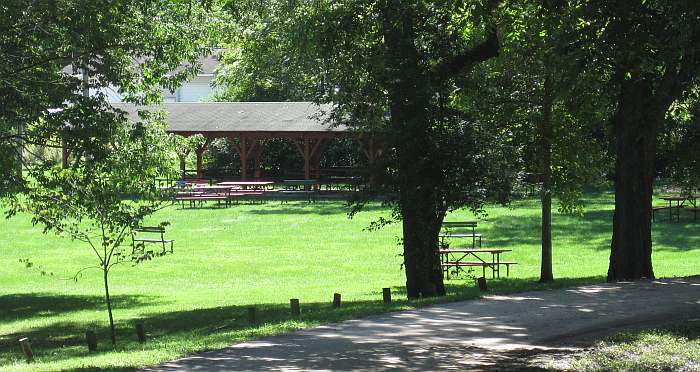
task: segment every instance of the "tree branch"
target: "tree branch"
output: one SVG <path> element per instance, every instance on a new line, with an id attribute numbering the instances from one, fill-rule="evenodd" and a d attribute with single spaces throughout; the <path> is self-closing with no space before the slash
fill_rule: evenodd
<path id="1" fill-rule="evenodd" d="M 495 26 L 489 26 L 487 30 L 487 35 L 485 40 L 473 47 L 464 51 L 463 52 L 444 61 L 436 66 L 433 73 L 437 77 L 437 81 L 441 82 L 457 75 L 466 69 L 477 63 L 490 59 L 499 55 L 500 47 L 500 42 L 498 36 L 497 31 Z"/>

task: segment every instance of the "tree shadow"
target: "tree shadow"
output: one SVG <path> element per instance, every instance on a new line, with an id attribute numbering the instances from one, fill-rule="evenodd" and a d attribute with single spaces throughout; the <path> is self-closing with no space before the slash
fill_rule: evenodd
<path id="1" fill-rule="evenodd" d="M 590 247 L 598 251 L 606 251 L 610 249 L 610 241 L 612 234 L 613 210 L 593 210 L 586 212 L 581 216 L 558 214 L 553 215 L 553 235 L 555 240 L 559 237 L 575 236 L 581 238 L 581 244 L 588 242 L 605 242 L 601 244 L 591 244 Z M 523 245 L 532 245 L 536 246 L 540 244 L 540 222 L 539 215 L 530 217 L 526 216 L 501 216 L 488 218 L 484 224 L 484 245 L 495 246 L 502 248 L 516 248 Z M 700 249 L 700 222 L 694 222 L 690 216 L 678 222 L 658 221 L 652 223 L 652 229 L 654 250 L 671 251 L 687 251 Z"/>
<path id="2" fill-rule="evenodd" d="M 522 350 L 542 348 L 544 352 L 579 344 L 566 338 L 582 329 L 586 332 L 610 332 L 619 327 L 630 327 L 650 319 L 636 316 L 634 310 L 658 297 L 670 286 L 676 286 L 684 295 L 675 305 L 694 315 L 697 308 L 693 295 L 698 284 L 681 280 L 662 283 L 654 282 L 616 283 L 575 288 L 555 293 L 542 291 L 510 296 L 492 296 L 488 300 L 426 307 L 419 310 L 366 317 L 342 323 L 331 323 L 321 327 L 237 344 L 231 347 L 190 356 L 152 369 L 160 371 L 191 370 L 322 370 L 409 370 L 486 369 L 547 370 L 545 366 L 522 366 Z M 300 319 L 314 318 L 315 310 L 304 311 Z M 666 308 L 666 312 L 675 313 L 678 308 Z M 168 314 L 175 317 L 169 321 L 181 318 L 181 314 Z M 625 291 L 630 287 L 637 287 L 636 291 Z M 581 324 L 572 319 L 585 319 Z M 312 308 L 323 304 L 309 304 Z M 362 302 L 351 306 L 369 304 Z"/>
<path id="3" fill-rule="evenodd" d="M 332 308 L 332 292 L 327 302 L 307 302 L 301 297 L 301 316 L 292 316 L 288 302 L 278 303 L 245 304 L 159 313 L 145 313 L 137 320 L 145 324 L 148 340 L 144 345 L 137 342 L 134 327 L 136 320 L 116 318 L 118 346 L 116 351 L 122 353 L 158 350 L 168 344 L 175 345 L 193 340 L 202 345 L 224 345 L 269 335 L 271 327 L 276 330 L 272 333 L 295 331 L 301 327 L 340 322 L 344 320 L 371 318 L 378 314 L 479 297 L 480 293 L 472 280 L 447 281 L 449 297 L 431 298 L 409 301 L 405 300 L 406 288 L 401 286 L 392 287 L 393 302 L 389 304 L 383 304 L 381 287 L 366 294 L 377 300 L 344 301 L 339 309 Z M 84 335 L 86 330 L 95 329 L 100 353 L 110 353 L 114 351 L 109 343 L 109 331 L 103 326 L 96 328 L 94 323 L 87 321 L 71 321 L 54 323 L 0 336 L 0 365 L 6 365 L 20 358 L 17 340 L 21 337 L 30 337 L 37 359 L 56 361 L 90 357 L 85 345 Z M 96 308 L 102 310 L 101 298 L 86 296 L 43 296 L 39 299 L 18 295 L 13 301 L 13 307 L 19 311 L 39 304 L 39 307 L 48 306 L 48 302 L 62 304 L 59 308 L 66 312 Z M 504 279 L 489 281 L 489 293 L 508 293 L 531 289 L 547 289 L 594 281 L 601 281 L 599 277 L 576 279 L 563 279 L 552 284 L 540 284 L 531 279 Z M 120 298 L 119 307 L 129 306 L 152 305 L 147 298 Z M 251 305 L 256 307 L 256 324 L 248 323 L 248 309 Z M 41 316 L 41 310 L 34 312 L 34 316 Z M 93 370 L 86 364 L 84 371 Z M 86 359 L 84 363 L 91 363 Z"/>
<path id="4" fill-rule="evenodd" d="M 20 293 L 14 294 L 0 295 L 0 322 L 9 322 L 38 317 L 43 317 L 60 315 L 64 313 L 87 310 L 103 310 L 105 307 L 104 297 L 100 296 L 84 295 L 60 295 L 48 293 Z M 153 296 L 133 295 L 116 295 L 111 297 L 114 308 L 126 309 L 159 303 L 164 303 Z"/>

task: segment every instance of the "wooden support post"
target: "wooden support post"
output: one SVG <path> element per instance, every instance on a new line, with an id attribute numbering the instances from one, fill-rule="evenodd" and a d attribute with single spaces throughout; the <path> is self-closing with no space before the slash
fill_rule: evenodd
<path id="1" fill-rule="evenodd" d="M 383 295 L 383 301 L 386 305 L 387 304 L 391 303 L 391 289 L 389 288 L 384 288 L 382 289 Z"/>
<path id="2" fill-rule="evenodd" d="M 244 137 L 240 137 L 239 142 L 240 149 L 239 153 L 241 162 L 241 177 L 242 181 L 246 181 L 248 178 L 247 170 L 248 172 L 248 140 Z"/>
<path id="3" fill-rule="evenodd" d="M 304 160 L 304 176 L 306 180 L 310 179 L 310 158 L 311 156 L 310 141 L 307 137 L 304 140 L 303 154 Z"/>
<path id="4" fill-rule="evenodd" d="M 256 179 L 260 179 L 261 177 L 261 163 L 262 157 L 264 150 L 263 141 L 261 140 L 257 142 L 256 147 L 254 153 L 254 178 Z"/>
<path id="5" fill-rule="evenodd" d="M 143 344 L 146 340 L 146 337 L 144 325 L 143 323 L 136 323 L 135 325 L 135 329 L 138 341 Z"/>
<path id="6" fill-rule="evenodd" d="M 27 362 L 28 363 L 32 362 L 34 357 L 29 340 L 27 337 L 19 339 L 20 346 L 25 356 L 25 358 Z"/>
<path id="7" fill-rule="evenodd" d="M 486 277 L 479 277 L 477 280 L 478 286 L 480 291 L 483 292 L 487 291 Z"/>
<path id="8" fill-rule="evenodd" d="M 333 300 L 333 308 L 340 308 L 341 304 L 341 294 L 337 293 L 334 293 Z"/>
<path id="9" fill-rule="evenodd" d="M 248 322 L 251 324 L 255 324 L 256 322 L 256 307 L 254 306 L 250 306 L 252 307 L 248 307 Z"/>
<path id="10" fill-rule="evenodd" d="M 91 330 L 89 330 L 85 332 L 85 336 L 88 349 L 89 352 L 92 353 L 97 351 L 97 340 L 95 332 Z"/>
<path id="11" fill-rule="evenodd" d="M 300 306 L 299 299 L 293 298 L 294 299 L 290 299 L 291 314 L 294 316 L 299 316 L 300 314 Z"/>

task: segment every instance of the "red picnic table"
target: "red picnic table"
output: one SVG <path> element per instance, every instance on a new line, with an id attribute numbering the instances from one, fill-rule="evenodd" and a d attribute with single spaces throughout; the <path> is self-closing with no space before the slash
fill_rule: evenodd
<path id="1" fill-rule="evenodd" d="M 274 181 L 228 181 L 226 182 L 221 182 L 217 183 L 217 186 L 226 186 L 236 188 L 240 188 L 246 190 L 250 187 L 250 188 L 255 190 L 260 189 L 264 189 L 274 184 Z"/>

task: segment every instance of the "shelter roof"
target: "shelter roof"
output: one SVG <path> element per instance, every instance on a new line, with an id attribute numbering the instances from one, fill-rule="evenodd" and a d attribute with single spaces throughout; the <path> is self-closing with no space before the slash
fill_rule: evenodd
<path id="1" fill-rule="evenodd" d="M 349 131 L 348 127 L 343 125 L 332 125 L 328 123 L 331 109 L 331 105 L 319 105 L 309 102 L 207 102 L 185 103 L 164 103 L 158 106 L 135 106 L 131 104 L 113 104 L 114 107 L 125 111 L 133 118 L 137 118 L 137 110 L 152 110 L 163 109 L 167 114 L 168 132 L 188 134 L 194 133 L 211 134 L 242 133 L 247 132 L 268 133 L 272 132 L 283 133 L 341 133 Z"/>

